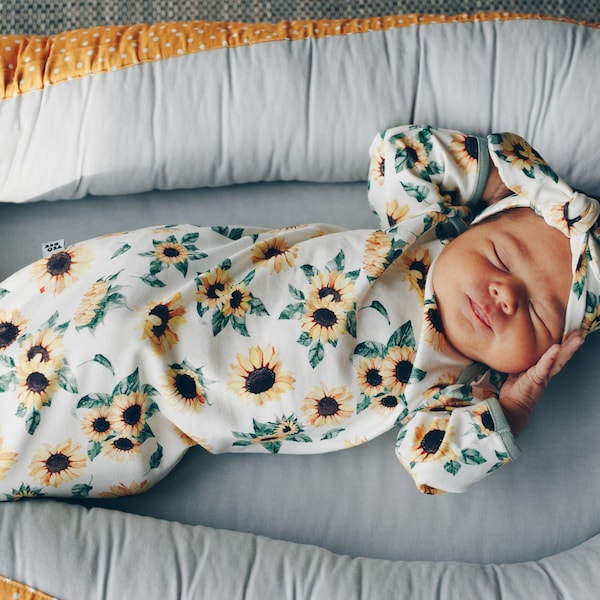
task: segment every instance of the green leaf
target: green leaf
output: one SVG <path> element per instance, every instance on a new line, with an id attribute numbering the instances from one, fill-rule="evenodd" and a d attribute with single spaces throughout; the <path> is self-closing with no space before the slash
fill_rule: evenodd
<path id="1" fill-rule="evenodd" d="M 150 274 L 145 276 L 140 277 L 141 280 L 148 285 L 152 287 L 165 287 L 166 284 L 160 280 Z"/>
<path id="2" fill-rule="evenodd" d="M 103 406 L 110 406 L 112 399 L 111 395 L 107 394 L 97 393 L 93 393 L 84 396 L 80 399 L 76 407 L 77 409 L 82 408 L 86 408 L 90 409 L 97 408 Z"/>
<path id="3" fill-rule="evenodd" d="M 285 309 L 280 313 L 279 318 L 281 320 L 299 319 L 304 315 L 306 308 L 304 303 L 298 303 L 296 304 L 291 304 L 287 305 Z"/>
<path id="4" fill-rule="evenodd" d="M 378 312 L 387 320 L 388 324 L 391 324 L 388 313 L 386 309 L 381 302 L 375 300 L 368 306 L 363 307 L 359 310 L 362 310 L 368 308 L 372 308 Z"/>
<path id="5" fill-rule="evenodd" d="M 41 417 L 40 413 L 37 409 L 33 408 L 29 415 L 26 419 L 26 429 L 28 434 L 32 435 L 34 434 L 41 421 Z"/>
<path id="6" fill-rule="evenodd" d="M 192 244 L 196 242 L 198 240 L 199 236 L 199 232 L 191 232 L 193 233 L 188 233 L 183 236 L 181 240 L 182 245 L 183 244 Z"/>
<path id="7" fill-rule="evenodd" d="M 462 450 L 462 454 L 464 462 L 469 465 L 475 465 L 482 464 L 488 461 L 484 458 L 478 450 L 470 448 L 465 448 L 467 449 Z"/>
<path id="8" fill-rule="evenodd" d="M 154 469 L 159 467 L 162 460 L 163 454 L 163 447 L 159 444 L 157 444 L 157 448 L 153 454 L 151 455 L 149 463 L 150 469 Z"/>
<path id="9" fill-rule="evenodd" d="M 352 337 L 356 338 L 357 335 L 356 328 L 357 323 L 356 318 L 356 313 L 353 309 L 346 314 L 346 330 Z"/>
<path id="10" fill-rule="evenodd" d="M 4 297 L 6 295 L 10 293 L 10 291 L 4 288 L 0 288 L 0 299 Z"/>
<path id="11" fill-rule="evenodd" d="M 253 269 L 245 276 L 241 283 L 244 284 L 248 286 L 252 281 L 255 275 L 256 271 L 257 270 Z"/>
<path id="12" fill-rule="evenodd" d="M 15 363 L 13 358 L 9 356 L 1 354 L 0 355 L 0 365 L 2 365 L 6 367 L 13 368 L 15 367 Z"/>
<path id="13" fill-rule="evenodd" d="M 0 377 L 0 392 L 4 392 L 14 390 L 16 383 L 16 373 L 14 370 L 6 373 Z"/>
<path id="14" fill-rule="evenodd" d="M 413 368 L 409 379 L 409 383 L 413 383 L 421 381 L 424 379 L 427 373 L 424 371 L 420 369 L 413 366 Z"/>
<path id="15" fill-rule="evenodd" d="M 343 272 L 345 263 L 345 255 L 343 251 L 344 250 L 340 250 L 336 256 L 331 260 L 327 263 L 326 267 L 327 271 L 332 272 Z"/>
<path id="16" fill-rule="evenodd" d="M 188 267 L 188 260 L 184 260 L 179 262 L 174 263 L 175 268 L 185 277 L 187 275 Z"/>
<path id="17" fill-rule="evenodd" d="M 288 289 L 291 294 L 295 299 L 300 300 L 305 300 L 305 294 L 300 290 L 295 287 L 291 284 L 288 284 Z"/>
<path id="18" fill-rule="evenodd" d="M 113 393 L 113 397 L 117 395 L 128 395 L 139 390 L 139 372 L 137 367 L 132 373 L 118 383 Z"/>
<path id="19" fill-rule="evenodd" d="M 345 428 L 336 428 L 338 429 L 334 429 L 330 430 L 323 435 L 320 439 L 321 441 L 336 438 L 341 432 L 345 431 Z"/>
<path id="20" fill-rule="evenodd" d="M 125 243 L 116 250 L 111 257 L 111 260 L 127 252 L 131 249 L 131 246 L 127 243 Z"/>
<path id="21" fill-rule="evenodd" d="M 414 185 L 402 182 L 401 183 L 402 187 L 408 196 L 415 198 L 418 202 L 422 202 L 427 199 L 429 193 L 429 189 L 427 186 L 419 185 Z"/>
<path id="22" fill-rule="evenodd" d="M 150 263 L 149 272 L 150 275 L 153 276 L 162 271 L 165 266 L 163 262 L 159 259 L 155 259 Z"/>
<path id="23" fill-rule="evenodd" d="M 155 437 L 148 423 L 145 423 L 143 428 L 140 432 L 138 436 L 138 440 L 140 444 L 144 443 L 147 439 Z"/>
<path id="24" fill-rule="evenodd" d="M 25 404 L 21 402 L 18 406 L 15 414 L 17 417 L 22 418 L 25 416 L 27 410 Z"/>
<path id="25" fill-rule="evenodd" d="M 263 316 L 269 314 L 266 308 L 263 303 L 258 297 L 252 296 L 250 303 L 250 310 L 251 314 L 254 314 L 258 316 Z"/>
<path id="26" fill-rule="evenodd" d="M 78 393 L 78 388 L 76 379 L 73 373 L 67 360 L 65 358 L 62 368 L 58 372 L 58 383 L 61 388 L 68 392 L 73 393 Z"/>
<path id="27" fill-rule="evenodd" d="M 416 342 L 413 333 L 411 320 L 409 320 L 402 325 L 393 333 L 388 341 L 387 348 L 407 346 L 415 350 Z"/>
<path id="28" fill-rule="evenodd" d="M 360 342 L 355 348 L 354 354 L 362 356 L 367 358 L 374 357 L 384 357 L 386 353 L 386 349 L 384 345 L 380 343 L 372 341 Z"/>
<path id="29" fill-rule="evenodd" d="M 311 345 L 312 343 L 312 339 L 309 333 L 307 332 L 302 332 L 302 333 L 297 340 L 297 343 L 307 347 Z"/>
<path id="30" fill-rule="evenodd" d="M 225 316 L 222 311 L 218 310 L 214 310 L 212 318 L 212 327 L 213 335 L 216 336 L 227 326 L 230 317 Z"/>
<path id="31" fill-rule="evenodd" d="M 306 264 L 300 267 L 300 268 L 304 273 L 310 282 L 315 275 L 318 272 L 312 265 Z"/>
<path id="32" fill-rule="evenodd" d="M 282 443 L 281 441 L 270 441 L 262 444 L 262 445 L 265 449 L 271 453 L 276 454 L 278 453 L 281 447 Z"/>
<path id="33" fill-rule="evenodd" d="M 370 406 L 372 401 L 370 396 L 364 395 L 366 394 L 361 394 L 362 401 L 358 402 L 357 405 L 356 412 L 357 414 L 365 410 Z"/>
<path id="34" fill-rule="evenodd" d="M 239 332 L 242 336 L 249 337 L 249 333 L 246 326 L 245 319 L 236 317 L 237 316 L 232 316 L 231 321 L 233 329 Z"/>
<path id="35" fill-rule="evenodd" d="M 454 476 L 456 476 L 460 470 L 461 468 L 461 464 L 457 461 L 452 460 L 447 462 L 444 465 L 444 469 L 449 473 Z"/>
<path id="36" fill-rule="evenodd" d="M 77 497 L 84 498 L 88 497 L 91 490 L 93 489 L 91 485 L 85 484 L 77 484 L 72 487 L 72 496 Z"/>
<path id="37" fill-rule="evenodd" d="M 319 339 L 309 350 L 309 362 L 313 369 L 323 360 L 324 356 L 324 347 Z"/>
<path id="38" fill-rule="evenodd" d="M 90 440 L 88 443 L 87 452 L 88 457 L 92 462 L 101 452 L 102 448 L 102 444 L 97 441 Z"/>

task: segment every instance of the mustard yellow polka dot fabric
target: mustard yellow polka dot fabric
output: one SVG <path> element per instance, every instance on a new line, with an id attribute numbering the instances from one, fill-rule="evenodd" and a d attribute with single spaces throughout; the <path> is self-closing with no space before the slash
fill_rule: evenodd
<path id="1" fill-rule="evenodd" d="M 202 21 L 102 27 L 75 30 L 51 36 L 0 36 L 0 100 L 40 89 L 48 85 L 125 68 L 144 63 L 221 48 L 246 46 L 259 43 L 285 40 L 290 41 L 353 34 L 404 27 L 449 22 L 468 22 L 525 18 L 532 18 L 532 15 L 516 15 L 508 13 L 493 12 L 472 15 L 462 14 L 453 16 L 412 14 L 375 18 L 328 20 L 285 21 L 278 23 L 247 23 Z"/>

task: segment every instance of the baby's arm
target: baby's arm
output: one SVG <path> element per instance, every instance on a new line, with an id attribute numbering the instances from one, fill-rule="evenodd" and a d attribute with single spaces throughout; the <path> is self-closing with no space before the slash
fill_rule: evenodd
<path id="1" fill-rule="evenodd" d="M 386 130 L 376 136 L 370 148 L 371 162 L 369 176 L 369 203 L 380 218 L 385 229 L 403 220 L 421 214 L 452 211 L 467 214 L 468 210 L 458 210 L 462 205 L 475 206 L 481 199 L 488 180 L 489 155 L 487 139 L 454 131 L 435 128 L 429 126 L 403 125 Z"/>
<path id="2" fill-rule="evenodd" d="M 519 435 L 528 423 L 529 419 L 543 392 L 552 377 L 558 374 L 582 344 L 584 340 L 580 332 L 574 331 L 568 335 L 561 344 L 556 344 L 549 348 L 537 363 L 522 373 L 510 375 L 500 391 L 499 402 L 515 436 Z"/>

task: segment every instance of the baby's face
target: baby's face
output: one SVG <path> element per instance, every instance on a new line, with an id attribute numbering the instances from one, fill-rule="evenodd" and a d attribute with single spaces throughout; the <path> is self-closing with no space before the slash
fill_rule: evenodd
<path id="1" fill-rule="evenodd" d="M 470 359 L 506 373 L 516 373 L 531 367 L 551 345 L 561 340 L 572 277 L 570 244 L 568 239 L 556 229 L 548 225 L 530 209 L 525 208 L 489 221 L 484 221 L 463 233 L 444 248 L 433 269 L 433 287 L 446 336 L 450 344 L 460 353 Z"/>

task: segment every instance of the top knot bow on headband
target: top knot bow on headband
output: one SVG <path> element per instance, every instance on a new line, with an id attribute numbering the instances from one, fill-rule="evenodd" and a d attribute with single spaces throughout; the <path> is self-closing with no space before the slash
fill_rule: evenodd
<path id="1" fill-rule="evenodd" d="M 564 335 L 579 328 L 585 336 L 600 327 L 600 227 L 598 220 L 600 213 L 600 203 L 595 199 L 575 191 L 561 178 L 552 169 L 532 146 L 518 135 L 511 133 L 489 134 L 487 139 L 490 156 L 503 182 L 514 194 L 488 207 L 479 214 L 473 222 L 477 223 L 495 214 L 512 208 L 529 207 L 542 217 L 551 226 L 555 227 L 570 239 L 573 277 L 565 321 Z"/>

